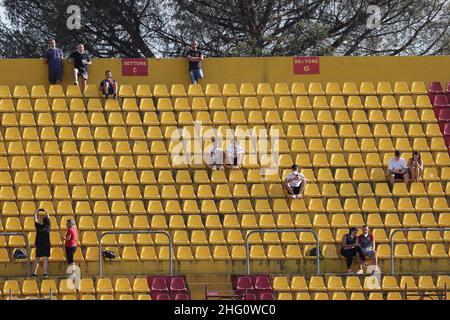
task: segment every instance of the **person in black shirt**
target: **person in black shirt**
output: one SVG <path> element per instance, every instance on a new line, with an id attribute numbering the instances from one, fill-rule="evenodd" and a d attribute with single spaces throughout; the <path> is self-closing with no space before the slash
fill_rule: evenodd
<path id="1" fill-rule="evenodd" d="M 347 272 L 349 273 L 353 272 L 351 268 L 353 257 L 356 257 L 357 261 L 359 265 L 359 269 L 362 270 L 361 260 L 365 262 L 365 258 L 360 245 L 357 234 L 358 230 L 356 227 L 351 227 L 348 234 L 345 234 L 342 239 L 341 246 L 340 254 L 346 258 Z"/>
<path id="2" fill-rule="evenodd" d="M 85 49 L 83 44 L 78 44 L 77 51 L 73 52 L 70 56 L 70 60 L 74 65 L 74 84 L 78 86 L 78 79 L 81 75 L 82 79 L 82 92 L 84 92 L 88 78 L 89 74 L 88 73 L 88 66 L 92 64 L 91 60 Z"/>
<path id="3" fill-rule="evenodd" d="M 48 259 L 50 255 L 50 230 L 51 230 L 49 214 L 45 209 L 39 209 L 35 211 L 35 217 L 36 239 L 35 237 L 36 252 L 33 276 L 37 276 L 37 272 L 39 267 L 40 258 L 43 258 L 43 265 L 44 277 L 47 277 Z M 47 215 L 43 217 L 41 225 L 38 219 L 38 215 L 41 211 Z"/>
<path id="4" fill-rule="evenodd" d="M 105 79 L 100 83 L 100 87 L 99 89 L 101 94 L 105 96 L 107 100 L 109 96 L 113 96 L 114 99 L 117 99 L 118 86 L 116 81 L 112 76 L 112 75 L 111 71 L 107 70 L 105 73 Z"/>
<path id="5" fill-rule="evenodd" d="M 200 50 L 198 50 L 198 45 L 197 41 L 193 40 L 191 49 L 187 52 L 187 59 L 189 62 L 189 70 L 192 83 L 192 84 L 196 84 L 199 80 L 203 79 L 202 62 L 204 60 L 204 56 Z"/>

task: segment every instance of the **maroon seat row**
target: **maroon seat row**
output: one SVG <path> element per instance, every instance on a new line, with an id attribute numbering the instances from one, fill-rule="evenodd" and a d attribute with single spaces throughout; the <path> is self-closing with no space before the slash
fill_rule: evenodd
<path id="1" fill-rule="evenodd" d="M 237 296 L 239 296 L 241 300 L 274 300 L 273 289 L 271 285 L 271 280 L 269 275 L 239 275 L 237 276 L 233 276 L 232 279 L 233 288 L 235 291 Z"/>
<path id="2" fill-rule="evenodd" d="M 184 276 L 148 276 L 147 279 L 148 285 L 151 291 L 151 296 L 153 300 L 190 300 L 188 290 Z"/>

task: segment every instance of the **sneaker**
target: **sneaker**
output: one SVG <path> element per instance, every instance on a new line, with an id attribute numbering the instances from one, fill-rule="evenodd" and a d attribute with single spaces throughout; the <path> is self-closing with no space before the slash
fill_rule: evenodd
<path id="1" fill-rule="evenodd" d="M 33 272 L 32 277 L 37 277 L 37 275 L 38 274 L 34 273 Z"/>
<path id="2" fill-rule="evenodd" d="M 46 273 L 43 274 L 44 278 L 48 278 L 48 274 Z"/>

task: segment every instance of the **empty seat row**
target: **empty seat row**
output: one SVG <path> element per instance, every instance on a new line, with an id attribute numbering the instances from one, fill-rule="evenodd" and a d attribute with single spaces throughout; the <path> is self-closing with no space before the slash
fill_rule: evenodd
<path id="1" fill-rule="evenodd" d="M 121 85 L 119 88 L 119 96 L 124 97 L 149 97 L 153 96 L 160 97 L 166 97 L 171 96 L 175 97 L 192 96 L 231 96 L 280 95 L 304 95 L 308 94 L 313 95 L 360 95 L 386 95 L 397 94 L 401 95 L 408 94 L 426 94 L 428 93 L 423 82 L 412 82 L 411 87 L 405 82 L 396 82 L 393 89 L 390 82 L 378 82 L 376 90 L 372 82 L 362 82 L 358 89 L 357 85 L 353 82 L 343 82 L 342 89 L 339 83 L 332 82 L 326 84 L 326 88 L 324 91 L 321 83 L 310 83 L 307 92 L 304 83 L 293 83 L 290 89 L 286 83 L 279 83 L 275 84 L 272 91 L 272 85 L 267 83 L 261 83 L 257 85 L 257 89 L 250 83 L 242 83 L 238 91 L 236 84 L 225 84 L 221 91 L 217 84 L 207 84 L 204 92 L 201 85 L 189 85 L 187 92 L 183 85 L 179 84 L 175 84 L 171 86 L 170 93 L 166 85 L 156 84 L 152 91 L 149 85 L 143 84 L 137 86 L 136 93 L 131 85 Z M 82 97 L 79 87 L 72 85 L 67 86 L 66 91 L 59 85 L 54 85 L 50 86 L 48 95 L 44 86 L 36 85 L 31 88 L 31 95 L 26 86 L 19 85 L 14 87 L 12 95 L 8 86 L 0 86 L 0 98 L 45 98 L 48 96 L 52 98 L 73 97 Z M 85 97 L 97 97 L 99 93 L 98 87 L 94 85 L 88 85 L 84 93 Z"/>
<path id="2" fill-rule="evenodd" d="M 403 289 L 414 290 L 430 290 L 443 289 L 450 286 L 450 277 L 447 275 L 438 275 L 434 280 L 432 276 L 424 275 L 416 277 L 407 275 L 403 276 L 389 276 L 385 275 L 379 278 L 377 277 L 365 277 L 361 278 L 357 276 L 348 276 L 344 277 L 336 276 L 330 276 L 326 277 L 318 276 L 312 276 L 309 280 L 302 276 L 292 276 L 290 279 L 286 276 L 278 276 L 273 279 L 273 290 L 280 292 L 287 292 L 292 291 L 296 292 L 303 291 L 321 292 L 350 291 L 399 291 Z"/>

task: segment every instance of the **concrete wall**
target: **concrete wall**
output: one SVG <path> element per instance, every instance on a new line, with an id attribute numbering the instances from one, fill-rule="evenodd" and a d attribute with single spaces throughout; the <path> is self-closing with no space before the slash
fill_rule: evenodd
<path id="1" fill-rule="evenodd" d="M 347 81 L 359 82 L 364 81 L 394 81 L 423 81 L 427 84 L 431 81 L 440 81 L 444 83 L 450 80 L 450 56 L 437 56 L 435 57 L 321 57 L 321 75 L 293 75 L 293 57 L 247 58 L 207 58 L 204 62 L 205 82 L 217 84 L 251 82 L 255 84 L 259 82 L 289 82 L 319 82 L 324 83 L 334 81 L 342 82 Z M 89 83 L 97 83 L 101 80 L 106 69 L 111 69 L 119 83 L 136 85 L 140 83 L 146 83 L 153 84 L 160 83 L 169 85 L 175 83 L 189 84 L 186 59 L 149 59 L 149 77 L 121 77 L 121 59 L 94 59 L 90 70 L 91 76 Z M 47 74 L 47 67 L 41 59 L 5 59 L 0 61 L 0 85 L 26 85 L 30 87 L 37 84 L 48 85 Z M 71 64 L 65 63 L 64 85 L 72 83 Z"/>

